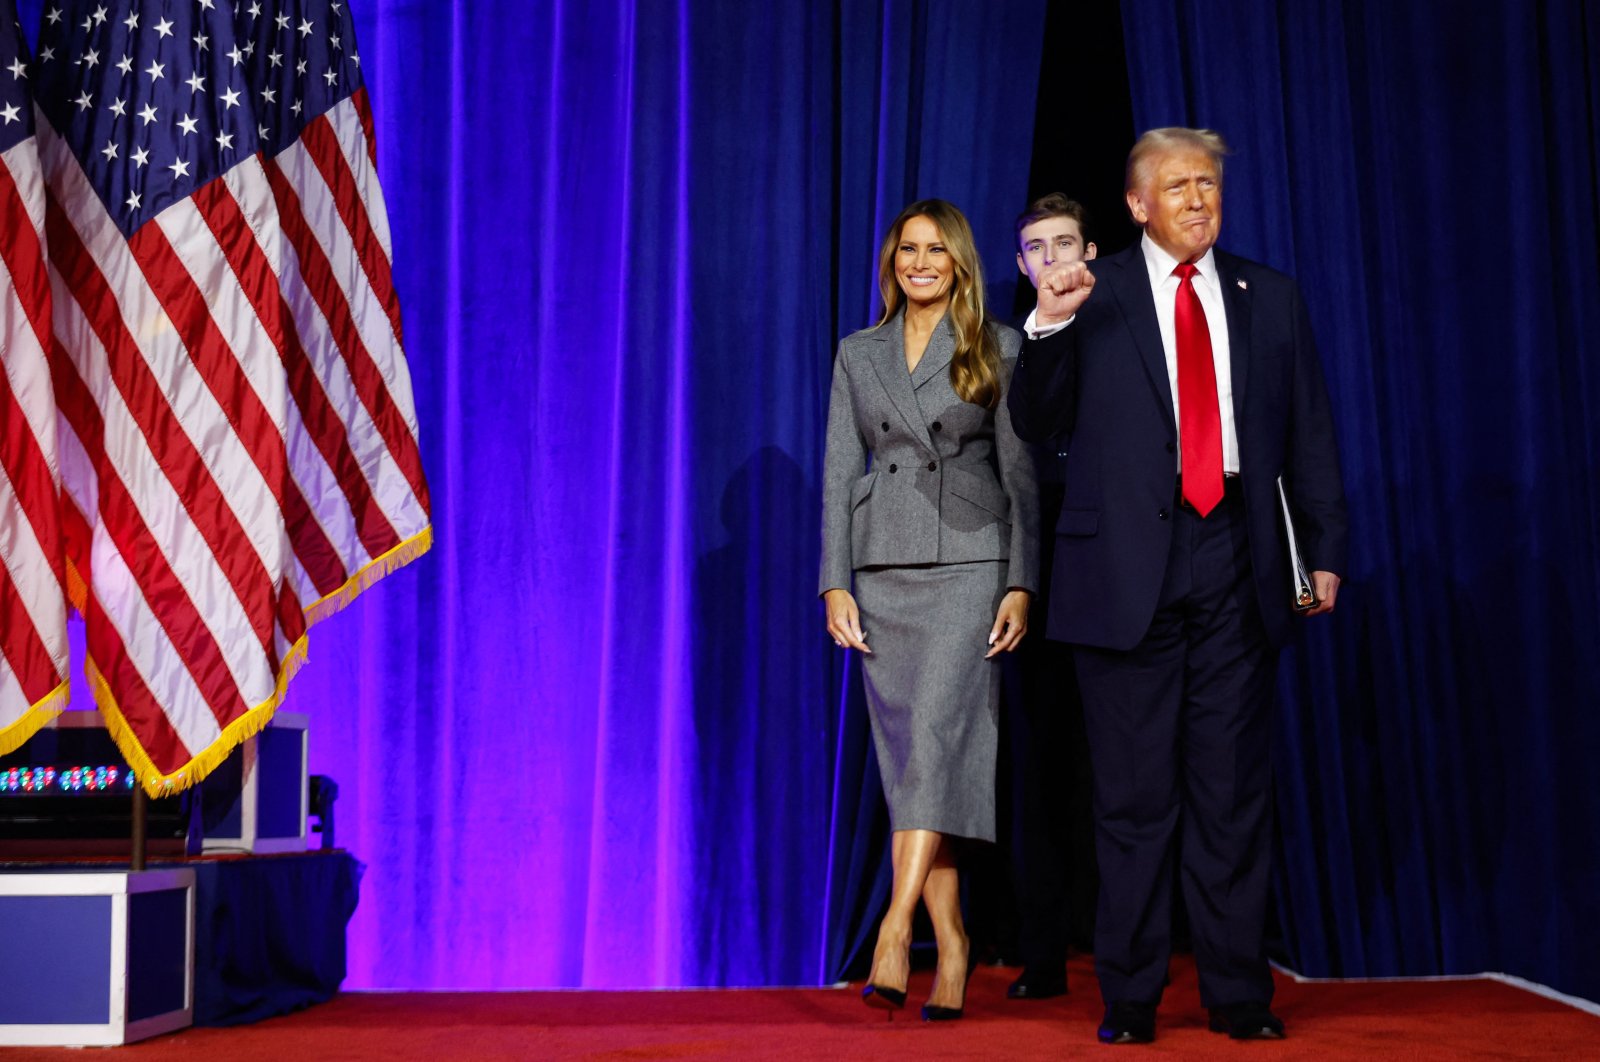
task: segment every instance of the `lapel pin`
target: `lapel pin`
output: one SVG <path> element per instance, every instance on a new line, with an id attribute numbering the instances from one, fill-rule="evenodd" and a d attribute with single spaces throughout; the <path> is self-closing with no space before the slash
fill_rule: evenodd
<path id="1" fill-rule="evenodd" d="M 1237 286 L 1242 290 L 1248 290 L 1248 284 L 1246 280 L 1241 278 L 1236 280 Z"/>

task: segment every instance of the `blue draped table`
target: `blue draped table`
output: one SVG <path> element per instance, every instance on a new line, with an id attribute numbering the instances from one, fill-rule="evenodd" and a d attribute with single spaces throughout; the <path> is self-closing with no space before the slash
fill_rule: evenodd
<path id="1" fill-rule="evenodd" d="M 357 906 L 362 865 L 346 851 L 335 850 L 267 856 L 233 855 L 180 860 L 149 860 L 148 869 L 184 867 L 194 870 L 196 879 L 194 1025 L 231 1027 L 294 1011 L 331 999 L 346 976 L 346 927 Z M 50 872 L 127 870 L 126 862 L 0 863 L 0 871 Z"/>

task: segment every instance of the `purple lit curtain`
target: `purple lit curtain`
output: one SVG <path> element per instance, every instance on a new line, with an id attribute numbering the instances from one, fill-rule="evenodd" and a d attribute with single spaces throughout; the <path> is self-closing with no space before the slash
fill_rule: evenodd
<path id="1" fill-rule="evenodd" d="M 1043 4 L 632 2 L 355 2 L 361 58 L 370 88 L 438 539 L 433 551 L 318 628 L 286 707 L 312 713 L 313 769 L 339 781 L 338 839 L 368 865 L 351 934 L 350 988 L 815 984 L 829 979 L 864 919 L 883 853 L 868 842 L 881 798 L 868 768 L 866 723 L 840 695 L 842 673 L 814 599 L 821 440 L 831 356 L 839 335 L 870 322 L 875 248 L 885 222 L 914 196 L 942 194 L 967 209 L 1010 304 L 1010 221 L 1025 196 Z"/>

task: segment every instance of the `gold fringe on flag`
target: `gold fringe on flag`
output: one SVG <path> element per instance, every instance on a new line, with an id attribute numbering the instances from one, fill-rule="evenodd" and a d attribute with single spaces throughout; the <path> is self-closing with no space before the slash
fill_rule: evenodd
<path id="1" fill-rule="evenodd" d="M 63 681 L 53 690 L 31 706 L 17 721 L 0 730 L 0 756 L 13 752 L 64 710 L 69 694 L 69 682 Z"/>
<path id="2" fill-rule="evenodd" d="M 234 748 L 266 727 L 285 696 L 288 684 L 305 661 L 310 627 L 348 605 L 378 580 L 426 553 L 433 543 L 431 525 L 365 566 L 334 592 L 320 599 L 305 610 L 309 632 L 298 640 L 283 661 L 273 695 L 226 726 L 216 740 L 177 770 L 163 775 L 137 739 L 92 656 L 84 666 L 96 701 L 111 737 L 150 797 L 161 797 L 195 786 L 226 759 Z"/>
<path id="3" fill-rule="evenodd" d="M 348 606 L 366 589 L 385 576 L 425 554 L 434 542 L 430 525 L 364 566 L 336 590 L 315 601 L 303 610 L 309 627 Z"/>
<path id="4" fill-rule="evenodd" d="M 138 741 L 103 676 L 92 657 L 86 661 L 85 670 L 94 696 L 110 735 L 145 790 L 153 798 L 170 795 L 195 785 L 222 763 L 237 746 L 266 727 L 283 699 L 289 682 L 305 661 L 308 638 L 304 634 L 293 646 L 283 662 L 273 695 L 226 726 L 216 740 L 176 771 L 163 775 Z"/>

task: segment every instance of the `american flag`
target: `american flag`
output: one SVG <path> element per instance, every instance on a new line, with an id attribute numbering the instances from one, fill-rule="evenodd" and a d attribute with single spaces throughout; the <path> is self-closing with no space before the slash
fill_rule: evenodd
<path id="1" fill-rule="evenodd" d="M 431 541 L 428 492 L 421 465 L 371 121 L 350 14 L 343 3 L 320 0 L 147 0 L 119 3 L 58 1 L 46 6 L 31 75 L 40 112 L 39 151 L 48 191 L 45 219 L 54 302 L 51 368 L 58 408 L 69 586 L 86 621 L 90 686 L 122 751 L 152 794 L 192 784 L 267 721 L 304 654 L 307 628 L 389 571 L 426 551 Z"/>
<path id="2" fill-rule="evenodd" d="M 50 293 L 43 246 L 44 194 L 36 149 L 25 45 L 11 0 L 0 0 L 0 350 L 3 354 L 3 375 L 0 379 L 0 587 L 0 755 L 15 749 L 62 707 L 67 693 L 66 578 L 58 515 L 60 482 L 56 461 L 56 418 L 46 353 L 50 345 Z"/>

